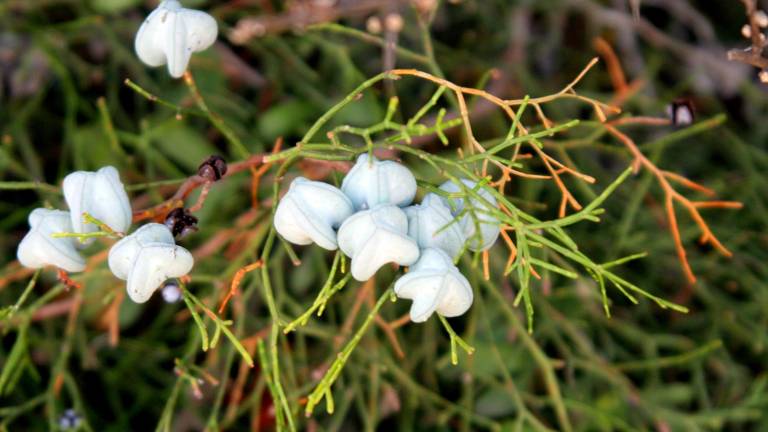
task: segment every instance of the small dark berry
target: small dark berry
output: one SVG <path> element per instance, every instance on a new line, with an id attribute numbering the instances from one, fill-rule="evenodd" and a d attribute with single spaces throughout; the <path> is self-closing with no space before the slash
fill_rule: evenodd
<path id="1" fill-rule="evenodd" d="M 216 155 L 212 155 L 201 164 L 198 168 L 198 175 L 212 182 L 220 180 L 227 172 L 227 162 L 220 156 Z"/>
<path id="2" fill-rule="evenodd" d="M 168 213 L 164 222 L 166 226 L 172 233 L 174 237 L 181 238 L 192 232 L 197 230 L 198 219 L 194 216 L 186 209 L 180 207 L 173 210 Z"/>

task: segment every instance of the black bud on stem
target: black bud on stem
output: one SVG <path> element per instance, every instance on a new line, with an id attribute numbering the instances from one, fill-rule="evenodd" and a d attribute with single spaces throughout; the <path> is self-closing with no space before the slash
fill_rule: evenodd
<path id="1" fill-rule="evenodd" d="M 211 182 L 219 181 L 227 172 L 227 164 L 223 157 L 216 155 L 212 155 L 201 164 L 198 168 L 198 175 Z"/>
<path id="2" fill-rule="evenodd" d="M 172 233 L 174 237 L 182 238 L 193 231 L 197 231 L 197 227 L 198 219 L 194 216 L 186 209 L 179 207 L 169 212 L 166 217 L 164 224 Z"/>

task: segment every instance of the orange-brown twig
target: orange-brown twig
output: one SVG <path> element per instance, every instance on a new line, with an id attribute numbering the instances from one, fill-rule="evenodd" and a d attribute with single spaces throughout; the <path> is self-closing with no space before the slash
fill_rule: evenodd
<path id="1" fill-rule="evenodd" d="M 672 182 L 711 197 L 715 196 L 715 191 L 676 173 L 660 169 L 642 154 L 632 139 L 617 129 L 618 126 L 630 124 L 655 125 L 665 125 L 670 124 L 670 120 L 666 118 L 642 117 L 628 117 L 621 119 L 617 119 L 606 126 L 608 131 L 622 142 L 630 151 L 634 157 L 633 165 L 636 172 L 642 167 L 648 169 L 657 179 L 665 194 L 664 207 L 669 226 L 673 239 L 677 255 L 687 279 L 692 285 L 697 280 L 691 268 L 681 237 L 674 204 L 677 202 L 685 207 L 702 232 L 699 242 L 710 244 L 723 255 L 729 257 L 732 253 L 717 239 L 697 209 L 704 208 L 726 208 L 737 209 L 742 207 L 742 203 L 727 201 L 692 201 L 677 192 L 672 186 Z M 602 40 L 596 40 L 596 47 L 606 59 L 617 93 L 616 100 L 622 101 L 628 97 L 630 90 L 619 82 L 623 79 L 623 73 L 619 62 L 610 46 Z M 747 0 L 748 8 L 751 1 Z M 639 88 L 641 84 L 633 87 Z M 753 21 L 753 31 L 755 26 Z"/>
<path id="2" fill-rule="evenodd" d="M 403 326 L 407 324 L 411 321 L 410 319 L 410 315 L 411 314 L 407 313 L 395 320 L 390 322 L 389 324 L 390 328 L 395 329 L 396 329 Z"/>
<path id="3" fill-rule="evenodd" d="M 137 222 L 148 219 L 164 217 L 167 212 L 173 209 L 184 205 L 184 200 L 196 189 L 206 184 L 208 180 L 196 174 L 187 179 L 179 188 L 174 195 L 165 201 L 148 209 L 134 211 L 133 216 L 133 221 Z M 228 177 L 243 171 L 262 165 L 264 156 L 263 154 L 257 154 L 251 156 L 245 160 L 238 162 L 229 165 L 226 173 L 222 178 Z"/>
<path id="4" fill-rule="evenodd" d="M 676 191 L 672 186 L 672 182 L 711 197 L 715 195 L 715 191 L 678 174 L 660 169 L 644 155 L 630 137 L 617 129 L 620 126 L 633 124 L 640 125 L 670 125 L 670 120 L 666 118 L 650 117 L 627 117 L 620 119 L 616 119 L 609 124 L 604 121 L 607 130 L 627 147 L 634 158 L 633 166 L 636 173 L 643 167 L 648 170 L 654 175 L 664 191 L 664 208 L 675 245 L 675 250 L 682 266 L 686 277 L 690 283 L 696 283 L 696 278 L 691 267 L 682 241 L 675 211 L 675 202 L 679 203 L 685 207 L 702 232 L 700 243 L 708 243 L 725 256 L 731 256 L 731 252 L 717 239 L 699 212 L 698 208 L 740 208 L 742 203 L 727 201 L 691 201 Z M 616 100 L 620 102 L 626 99 L 629 91 L 621 64 L 612 47 L 604 39 L 596 38 L 594 42 L 595 48 L 605 60 L 608 67 L 608 71 L 616 93 Z M 745 4 L 752 1 L 746 0 Z"/>
<path id="5" fill-rule="evenodd" d="M 82 285 L 70 278 L 67 272 L 61 269 L 57 269 L 57 279 L 62 283 L 69 289 L 73 288 L 78 290 L 82 288 Z"/>
<path id="6" fill-rule="evenodd" d="M 552 122 L 547 118 L 544 112 L 539 103 L 533 102 L 535 103 L 531 103 L 538 116 L 545 128 L 549 128 L 553 126 Z"/>
<path id="7" fill-rule="evenodd" d="M 338 333 L 334 339 L 334 346 L 337 350 L 344 340 L 351 332 L 356 318 L 364 302 L 369 291 L 372 291 L 375 286 L 375 276 L 367 281 L 359 288 L 352 306 L 347 313 L 347 316 Z"/>
<path id="8" fill-rule="evenodd" d="M 400 345 L 395 332 L 390 323 L 384 320 L 380 315 L 376 314 L 375 321 L 378 327 L 383 331 L 390 343 L 395 353 L 398 358 L 405 358 L 405 353 Z M 367 294 L 365 297 L 366 302 L 369 308 L 373 309 L 375 301 L 374 294 L 374 289 L 366 290 Z"/>
<path id="9" fill-rule="evenodd" d="M 125 296 L 125 291 L 119 287 L 113 300 L 105 310 L 99 321 L 101 326 L 105 327 L 108 332 L 108 342 L 111 347 L 116 347 L 119 342 L 119 310 Z"/>
<path id="10" fill-rule="evenodd" d="M 542 161 L 547 169 L 551 174 L 562 195 L 558 213 L 560 217 L 564 217 L 566 212 L 567 205 L 569 204 L 577 211 L 581 209 L 582 207 L 565 185 L 559 175 L 561 172 L 553 168 L 553 162 L 556 162 L 536 146 L 533 146 L 535 150 L 539 153 Z M 593 178 L 586 176 L 591 179 L 590 183 L 594 182 Z"/>
<path id="11" fill-rule="evenodd" d="M 4 288 L 7 285 L 12 282 L 19 280 L 24 279 L 32 275 L 35 271 L 35 269 L 25 268 L 27 267 L 22 267 L 18 261 L 15 261 L 6 266 L 6 269 L 9 269 L 9 273 L 1 278 L 0 279 L 0 289 Z"/>
<path id="12" fill-rule="evenodd" d="M 202 185 L 202 189 L 198 198 L 193 206 L 189 207 L 188 211 L 193 213 L 199 211 L 202 207 L 210 191 L 212 185 L 212 181 L 207 181 Z"/>
<path id="13" fill-rule="evenodd" d="M 528 263 L 526 263 L 524 259 L 523 260 L 522 264 L 525 265 L 527 264 L 527 266 L 532 276 L 534 276 L 536 279 L 541 280 L 542 278 L 538 272 L 536 270 L 532 264 Z"/>
<path id="14" fill-rule="evenodd" d="M 593 67 L 598 63 L 599 59 L 595 56 L 577 76 L 574 80 L 573 80 L 560 91 L 554 94 L 541 97 L 525 99 L 514 99 L 504 100 L 503 103 L 509 106 L 518 106 L 525 103 L 532 104 L 541 104 L 553 101 L 560 98 L 570 98 L 579 100 L 587 103 L 591 105 L 600 107 L 600 109 L 608 111 L 617 114 L 622 111 L 619 107 L 577 94 L 573 89 L 583 78 L 589 71 Z"/>
<path id="15" fill-rule="evenodd" d="M 68 313 L 75 303 L 73 298 L 69 297 L 46 304 L 35 310 L 32 316 L 32 321 L 42 321 Z"/>
<path id="16" fill-rule="evenodd" d="M 390 323 L 383 319 L 381 316 L 377 315 L 375 321 L 384 333 L 389 341 L 397 357 L 402 359 L 405 358 L 405 354 Z"/>
<path id="17" fill-rule="evenodd" d="M 682 195 L 674 189 L 670 182 L 673 181 L 687 187 L 711 195 L 715 194 L 712 190 L 677 174 L 666 171 L 660 169 L 641 152 L 635 143 L 629 136 L 618 130 L 616 126 L 607 122 L 605 126 L 607 131 L 625 145 L 635 159 L 633 164 L 638 171 L 642 166 L 655 176 L 665 195 L 665 210 L 669 226 L 674 242 L 677 255 L 689 283 L 696 283 L 696 278 L 690 266 L 680 232 L 674 206 L 675 202 L 685 207 L 698 226 L 702 233 L 699 241 L 703 244 L 709 244 L 725 256 L 730 257 L 731 253 L 715 236 L 699 212 L 699 208 L 709 207 L 738 209 L 742 207 L 742 203 L 730 201 L 692 201 Z"/>
<path id="18" fill-rule="evenodd" d="M 627 92 L 628 88 L 627 81 L 619 60 L 615 52 L 609 43 L 604 39 L 600 37 L 593 38 L 593 45 L 595 49 L 605 61 L 611 81 L 613 87 L 618 97 L 622 97 Z"/>
<path id="19" fill-rule="evenodd" d="M 702 193 L 709 196 L 713 196 L 717 193 L 710 188 L 707 187 L 688 179 L 678 174 L 669 171 L 661 170 L 661 172 L 666 178 L 670 180 L 678 183 L 685 187 Z"/>
<path id="20" fill-rule="evenodd" d="M 237 291 L 243 279 L 247 273 L 260 268 L 263 266 L 263 262 L 260 260 L 258 260 L 239 269 L 235 274 L 232 280 L 229 291 L 226 295 L 222 300 L 218 309 L 219 314 L 223 313 L 224 309 L 225 309 L 227 304 L 232 297 Z"/>
<path id="21" fill-rule="evenodd" d="M 697 208 L 718 208 L 735 209 L 739 209 L 743 207 L 743 204 L 739 202 L 727 201 L 694 201 L 690 203 Z"/>
<path id="22" fill-rule="evenodd" d="M 631 124 L 636 125 L 655 125 L 660 126 L 669 125 L 672 123 L 669 118 L 661 117 L 633 116 L 631 117 L 625 117 L 616 119 L 611 121 L 614 126 L 618 126 Z"/>
<path id="23" fill-rule="evenodd" d="M 576 94 L 573 88 L 598 61 L 595 57 L 580 73 L 576 78 L 559 92 L 552 95 L 536 98 L 521 100 L 504 100 L 483 90 L 458 85 L 452 82 L 415 69 L 396 69 L 389 71 L 390 74 L 400 76 L 413 76 L 433 82 L 452 91 L 458 102 L 460 115 L 467 138 L 470 144 L 469 148 L 471 152 L 486 152 L 474 136 L 465 99 L 465 95 L 477 96 L 486 100 L 501 109 L 512 122 L 516 119 L 516 114 L 512 107 L 526 103 L 533 105 L 545 127 L 549 127 L 553 124 L 547 119 L 539 105 L 561 98 L 574 98 L 590 104 L 596 109 L 602 119 L 606 119 L 603 110 L 619 113 L 620 109 L 590 98 Z M 579 204 L 568 190 L 553 167 L 562 168 L 565 172 L 590 182 L 595 181 L 590 177 L 582 174 L 571 168 L 566 167 L 533 144 L 532 146 L 539 157 L 547 167 L 563 197 L 563 202 L 560 207 L 562 216 L 564 215 L 566 203 L 577 209 L 581 208 Z M 483 165 L 482 176 L 487 176 L 487 162 L 491 163 L 498 167 L 503 173 L 499 186 L 502 188 L 512 173 L 517 176 L 518 172 L 496 160 L 486 158 Z M 515 122 L 518 131 L 522 134 L 527 134 L 527 129 L 519 122 Z"/>
<path id="24" fill-rule="evenodd" d="M 512 228 L 507 227 L 502 227 L 500 233 L 502 237 L 510 252 L 507 262 L 505 266 L 505 274 L 511 268 L 517 256 L 517 248 L 511 238 L 506 231 Z"/>
<path id="25" fill-rule="evenodd" d="M 266 172 L 271 168 L 272 164 L 270 163 L 265 163 L 257 169 L 254 167 L 250 167 L 251 177 L 251 196 L 252 208 L 256 209 L 259 207 L 258 192 L 261 179 Z M 282 137 L 278 137 L 273 146 L 271 153 L 274 154 L 278 153 L 282 148 L 283 142 L 284 142 Z"/>
<path id="26" fill-rule="evenodd" d="M 220 230 L 200 246 L 192 251 L 196 260 L 208 257 L 216 253 L 227 244 L 236 241 L 239 234 L 247 234 L 251 232 L 249 228 L 254 224 L 263 213 L 253 209 L 249 209 L 236 219 L 233 227 Z"/>

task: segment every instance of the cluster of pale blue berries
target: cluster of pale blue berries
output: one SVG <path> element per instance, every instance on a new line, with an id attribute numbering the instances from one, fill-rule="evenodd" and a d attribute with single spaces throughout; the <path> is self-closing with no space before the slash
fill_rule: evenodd
<path id="1" fill-rule="evenodd" d="M 138 303 L 146 302 L 154 292 L 168 279 L 186 275 L 192 268 L 194 260 L 190 252 L 175 243 L 173 232 L 167 225 L 154 223 L 144 225 L 131 234 L 125 235 L 132 223 L 132 211 L 127 193 L 116 169 L 110 165 L 94 172 L 82 171 L 73 172 L 63 179 L 62 189 L 69 211 L 41 208 L 34 209 L 28 217 L 30 230 L 18 245 L 17 258 L 23 266 L 36 269 L 47 266 L 53 266 L 71 273 L 82 272 L 86 267 L 86 262 L 80 251 L 93 240 L 88 235 L 101 229 L 122 238 L 111 247 L 108 257 L 109 268 L 116 277 L 127 282 L 127 291 L 129 298 Z"/>
<path id="2" fill-rule="evenodd" d="M 29 216 L 30 230 L 18 247 L 17 258 L 24 267 L 33 268 L 52 266 L 71 273 L 84 271 L 87 263 L 79 251 L 93 240 L 86 236 L 102 227 L 122 237 L 109 251 L 109 268 L 115 276 L 127 282 L 127 291 L 130 298 L 137 303 L 144 303 L 168 279 L 186 275 L 192 268 L 194 261 L 189 251 L 175 244 L 175 229 L 162 224 L 151 223 L 143 226 L 130 235 L 124 236 L 131 224 L 132 214 L 129 199 L 115 167 L 105 167 L 95 172 L 79 171 L 68 175 L 63 182 L 64 197 L 70 211 L 36 208 Z M 218 34 L 218 27 L 214 18 L 205 12 L 183 8 L 178 0 L 164 0 L 146 19 L 138 31 L 135 40 L 135 50 L 142 62 L 153 67 L 167 65 L 169 74 L 175 78 L 181 77 L 186 70 L 192 54 L 206 49 L 214 43 Z M 162 292 L 167 301 L 177 301 L 179 294 L 178 287 L 172 283 L 165 285 Z M 87 220 L 82 217 L 87 213 L 92 217 Z"/>
<path id="3" fill-rule="evenodd" d="M 351 259 L 351 276 L 360 281 L 368 280 L 386 263 L 409 267 L 409 272 L 396 281 L 394 289 L 396 296 L 414 301 L 410 313 L 412 321 L 423 322 L 435 312 L 447 317 L 459 316 L 467 311 L 473 300 L 471 285 L 453 263 L 464 250 L 482 251 L 491 247 L 499 235 L 499 222 L 492 214 L 497 204 L 491 192 L 469 180 L 461 180 L 463 186 L 449 181 L 439 187 L 447 195 L 462 195 L 461 190 L 474 189 L 477 195 L 473 198 L 448 198 L 428 192 L 420 204 L 411 205 L 417 193 L 416 179 L 407 167 L 393 161 L 380 161 L 364 153 L 344 179 L 340 190 L 330 184 L 296 178 L 276 209 L 274 224 L 278 233 L 289 242 L 302 245 L 314 243 L 328 250 L 339 249 Z M 115 276 L 127 281 L 128 296 L 137 303 L 145 302 L 166 280 L 187 274 L 193 266 L 193 256 L 173 241 L 176 232 L 161 224 L 146 224 L 127 237 L 123 235 L 130 227 L 132 214 L 127 195 L 114 167 L 106 167 L 96 172 L 75 172 L 64 179 L 64 196 L 72 212 L 36 208 L 29 217 L 31 229 L 19 246 L 17 255 L 22 265 L 32 268 L 53 265 L 69 272 L 84 271 L 85 261 L 78 251 L 89 242 L 77 237 L 98 230 L 96 220 L 122 237 L 109 251 L 109 266 Z M 147 18 L 136 35 L 135 48 L 140 60 L 151 66 L 167 65 L 170 76 L 178 78 L 186 71 L 192 53 L 204 50 L 214 44 L 218 31 L 216 21 L 204 12 L 183 8 L 177 0 L 164 0 Z M 179 292 L 176 284 L 165 284 L 162 292 L 165 299 L 178 300 Z M 82 219 L 85 212 L 94 218 L 90 221 Z"/>
<path id="4" fill-rule="evenodd" d="M 383 266 L 389 263 L 409 267 L 409 271 L 395 282 L 394 292 L 398 297 L 414 301 L 409 314 L 413 322 L 424 322 L 435 312 L 446 317 L 454 317 L 464 314 L 472 304 L 473 294 L 470 284 L 453 263 L 465 249 L 480 251 L 490 248 L 499 236 L 499 221 L 491 215 L 497 204 L 491 193 L 470 180 L 462 180 L 464 186 L 448 181 L 439 187 L 448 195 L 467 196 L 461 191 L 467 188 L 476 190 L 477 198 L 448 198 L 435 193 L 427 193 L 421 203 L 412 205 L 417 191 L 416 179 L 408 168 L 394 161 L 381 161 L 364 153 L 345 177 L 340 189 L 328 184 L 299 177 L 292 182 L 288 191 L 279 203 L 274 216 L 274 227 L 286 241 L 301 245 L 314 243 L 327 250 L 339 249 L 351 259 L 350 273 L 358 281 L 368 280 Z"/>

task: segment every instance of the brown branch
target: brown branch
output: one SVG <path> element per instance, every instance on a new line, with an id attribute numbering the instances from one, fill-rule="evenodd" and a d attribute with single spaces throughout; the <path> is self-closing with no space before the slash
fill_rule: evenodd
<path id="1" fill-rule="evenodd" d="M 619 60 L 615 52 L 609 43 L 604 39 L 600 37 L 596 37 L 593 41 L 593 45 L 595 49 L 605 61 L 612 84 L 613 87 L 618 96 L 622 96 L 628 89 L 627 81 Z"/>
<path id="2" fill-rule="evenodd" d="M 0 278 L 0 290 L 12 282 L 19 280 L 25 279 L 32 275 L 35 271 L 35 269 L 25 268 L 27 267 L 22 267 L 18 261 L 14 261 L 5 267 L 10 270 L 8 274 Z"/>
<path id="3" fill-rule="evenodd" d="M 119 313 L 120 307 L 125 297 L 125 291 L 119 288 L 118 288 L 113 301 L 106 307 L 99 321 L 100 325 L 107 329 L 108 333 L 108 342 L 111 347 L 116 347 L 119 342 Z"/>
<path id="4" fill-rule="evenodd" d="M 407 4 L 406 0 L 359 0 L 361 1 L 348 2 L 335 6 L 326 6 L 317 4 L 313 2 L 291 2 L 292 6 L 287 13 L 276 15 L 268 15 L 244 18 L 239 20 L 230 32 L 228 36 L 232 43 L 240 45 L 247 43 L 251 39 L 269 34 L 275 34 L 288 31 L 301 30 L 315 24 L 333 22 L 343 18 L 362 16 L 363 17 L 392 8 L 393 4 L 398 6 Z"/>
<path id="5" fill-rule="evenodd" d="M 674 181 L 692 189 L 714 194 L 712 190 L 687 179 L 682 176 L 660 169 L 641 152 L 635 143 L 629 136 L 618 130 L 614 124 L 606 123 L 604 128 L 626 146 L 635 159 L 634 166 L 638 168 L 643 167 L 655 176 L 665 195 L 665 210 L 668 223 L 678 257 L 689 283 L 696 283 L 696 278 L 690 266 L 680 232 L 674 207 L 675 201 L 685 207 L 698 226 L 702 233 L 700 240 L 701 244 L 709 244 L 719 251 L 718 252 L 727 257 L 731 257 L 731 252 L 717 239 L 699 212 L 699 208 L 707 207 L 707 205 L 689 200 L 674 189 L 669 181 Z M 742 207 L 742 203 L 727 201 L 709 201 L 711 207 L 738 209 Z"/>
<path id="6" fill-rule="evenodd" d="M 509 227 L 504 227 L 499 231 L 502 237 L 510 252 L 508 258 L 507 262 L 505 266 L 504 273 L 506 274 L 512 266 L 517 256 L 517 248 L 511 238 L 506 231 L 512 229 Z"/>
<path id="7" fill-rule="evenodd" d="M 177 207 L 183 206 L 185 199 L 198 188 L 206 184 L 209 180 L 196 174 L 189 177 L 178 189 L 174 195 L 165 201 L 148 209 L 134 211 L 133 216 L 133 223 L 148 219 L 156 218 L 164 215 L 169 211 Z M 248 159 L 238 162 L 229 165 L 226 173 L 221 179 L 227 178 L 240 172 L 261 166 L 265 155 L 261 154 L 257 154 L 249 157 Z"/>
<path id="8" fill-rule="evenodd" d="M 741 0 L 745 7 L 748 20 L 751 32 L 752 51 L 754 55 L 760 56 L 766 43 L 764 37 L 761 37 L 760 24 L 759 26 L 757 15 L 758 12 L 756 0 Z"/>
<path id="9" fill-rule="evenodd" d="M 338 333 L 334 338 L 334 348 L 338 349 L 344 340 L 351 332 L 356 318 L 366 298 L 368 291 L 372 291 L 375 285 L 375 276 L 364 283 L 357 291 L 353 305 L 348 311 L 347 316 Z"/>
<path id="10" fill-rule="evenodd" d="M 752 50 L 746 51 L 738 49 L 734 49 L 727 52 L 727 56 L 728 60 L 735 61 L 751 65 L 758 68 L 763 69 L 768 69 L 768 58 L 766 58 Z"/>
<path id="11" fill-rule="evenodd" d="M 762 55 L 767 42 L 765 37 L 762 33 L 757 16 L 759 12 L 755 0 L 740 0 L 744 5 L 749 27 L 751 46 L 745 50 L 734 49 L 727 52 L 727 58 L 729 60 L 751 65 L 762 70 L 768 70 L 768 59 Z"/>
<path id="12" fill-rule="evenodd" d="M 71 297 L 69 297 L 43 305 L 32 314 L 32 321 L 43 321 L 63 315 L 68 313 L 75 303 L 75 299 Z"/>
<path id="13" fill-rule="evenodd" d="M 524 103 L 524 100 L 504 100 L 492 94 L 480 89 L 461 86 L 447 80 L 416 69 L 395 69 L 390 71 L 390 74 L 400 76 L 413 76 L 433 82 L 450 90 L 454 93 L 458 101 L 460 114 L 467 138 L 471 144 L 469 148 L 473 151 L 485 152 L 485 150 L 474 137 L 465 100 L 465 95 L 477 96 L 489 102 L 502 110 L 512 122 L 516 119 L 516 114 L 512 107 Z M 560 178 L 557 170 L 553 169 L 553 165 L 576 177 L 591 183 L 594 179 L 562 164 L 547 154 L 535 144 L 531 144 L 542 161 L 550 172 L 552 177 L 562 194 L 564 203 L 570 203 L 573 208 L 577 209 L 581 208 Z M 587 66 L 580 72 L 578 76 L 559 92 L 555 94 L 527 100 L 534 105 L 553 101 L 561 97 L 572 97 L 588 103 L 596 107 L 604 108 L 618 113 L 619 109 L 596 100 L 575 94 L 573 88 L 599 60 L 594 57 Z M 498 187 L 503 188 L 509 174 L 513 172 L 511 168 L 496 160 L 486 158 L 504 173 Z M 528 132 L 521 122 L 517 122 L 517 129 L 522 134 L 527 134 Z M 550 124 L 539 108 L 540 114 L 545 125 Z M 565 205 L 561 204 L 561 215 L 564 215 Z M 483 175 L 487 175 L 484 166 Z"/>
<path id="14" fill-rule="evenodd" d="M 234 296 L 238 289 L 242 281 L 246 274 L 259 268 L 263 267 L 263 262 L 260 260 L 258 260 L 239 269 L 236 273 L 232 280 L 229 291 L 227 293 L 220 303 L 218 310 L 218 314 L 222 314 L 226 306 L 230 299 Z"/>
<path id="15" fill-rule="evenodd" d="M 579 10 L 595 22 L 620 32 L 631 31 L 639 36 L 653 46 L 668 50 L 681 59 L 688 62 L 720 84 L 725 92 L 733 92 L 740 83 L 745 71 L 736 64 L 728 62 L 725 58 L 725 51 L 722 47 L 715 45 L 708 46 L 688 44 L 672 37 L 641 16 L 635 18 L 631 15 L 600 4 L 591 0 L 566 0 L 566 4 Z"/>

